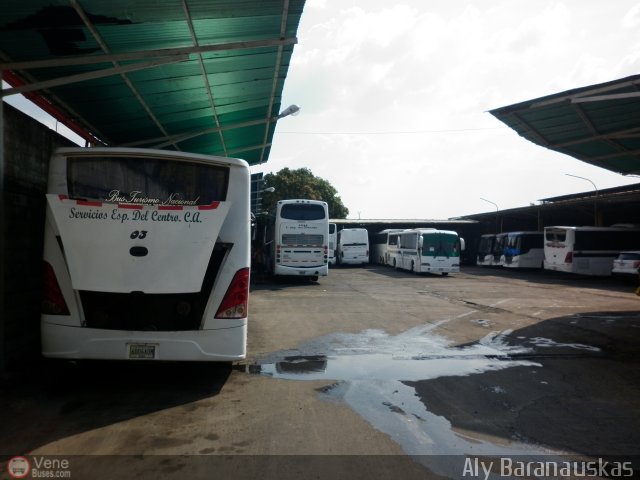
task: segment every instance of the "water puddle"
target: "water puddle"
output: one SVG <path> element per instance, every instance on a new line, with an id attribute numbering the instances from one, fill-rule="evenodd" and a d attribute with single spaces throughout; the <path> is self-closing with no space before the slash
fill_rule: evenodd
<path id="1" fill-rule="evenodd" d="M 451 478 L 459 478 L 466 456 L 523 456 L 549 453 L 522 442 L 518 437 L 505 439 L 500 445 L 478 438 L 472 438 L 455 431 L 445 417 L 433 414 L 417 395 L 416 390 L 410 383 L 445 377 L 467 376 L 516 367 L 541 367 L 539 363 L 518 357 L 534 353 L 533 346 L 512 345 L 506 341 L 512 331 L 492 332 L 477 342 L 463 346 L 455 346 L 445 337 L 436 334 L 432 331 L 444 322 L 414 328 L 394 336 L 379 330 L 370 330 L 355 334 L 334 334 L 316 339 L 295 349 L 276 352 L 247 367 L 250 373 L 288 380 L 325 380 L 330 383 L 319 391 L 325 400 L 345 402 L 375 428 L 387 434 L 410 455 L 436 473 Z M 507 392 L 503 386 L 491 387 L 492 394 L 502 396 Z M 545 342 L 538 338 L 536 345 L 544 346 Z"/>

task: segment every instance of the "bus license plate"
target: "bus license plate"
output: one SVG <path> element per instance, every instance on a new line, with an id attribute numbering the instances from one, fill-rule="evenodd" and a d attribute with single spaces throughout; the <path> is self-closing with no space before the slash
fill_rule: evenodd
<path id="1" fill-rule="evenodd" d="M 128 359 L 156 359 L 156 352 L 157 344 L 128 344 Z"/>

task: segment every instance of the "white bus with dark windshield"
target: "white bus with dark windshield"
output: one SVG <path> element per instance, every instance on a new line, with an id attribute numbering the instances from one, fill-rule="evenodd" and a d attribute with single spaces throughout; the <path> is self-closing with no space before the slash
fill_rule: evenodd
<path id="1" fill-rule="evenodd" d="M 343 229 L 338 232 L 337 247 L 337 260 L 338 264 L 365 265 L 369 263 L 369 244 L 368 231 L 363 228 L 350 228 L 348 229 Z"/>
<path id="2" fill-rule="evenodd" d="M 495 234 L 485 234 L 480 236 L 480 241 L 478 246 L 477 253 L 476 264 L 480 266 L 492 266 L 493 262 L 493 252 L 496 236 Z"/>
<path id="3" fill-rule="evenodd" d="M 319 276 L 328 276 L 329 227 L 328 204 L 323 201 L 304 199 L 289 199 L 278 201 L 267 236 L 267 241 L 271 246 L 272 273 L 276 276 L 306 276 L 315 282 Z"/>
<path id="4" fill-rule="evenodd" d="M 371 257 L 374 263 L 385 265 L 389 265 L 388 261 L 389 257 L 389 246 L 395 247 L 396 236 L 392 236 L 391 233 L 403 231 L 403 229 L 385 229 L 373 235 L 371 242 Z"/>
<path id="5" fill-rule="evenodd" d="M 329 244 L 328 259 L 330 265 L 335 265 L 336 261 L 337 236 L 337 225 L 334 223 L 329 223 Z"/>
<path id="6" fill-rule="evenodd" d="M 640 229 L 623 227 L 559 226 L 552 226 L 544 228 L 544 269 L 587 275 L 610 276 L 613 265 L 613 261 L 621 251 L 637 249 L 640 244 Z"/>
<path id="7" fill-rule="evenodd" d="M 175 361 L 232 361 L 244 359 L 246 354 L 250 253 L 250 176 L 247 162 L 242 160 L 163 150 L 120 148 L 65 148 L 55 151 L 50 163 L 44 243 L 44 294 L 41 320 L 42 354 L 49 358 Z"/>
<path id="8" fill-rule="evenodd" d="M 457 232 L 453 231 L 428 228 L 419 228 L 389 234 L 389 242 L 395 242 L 395 247 L 390 246 L 388 250 L 391 266 L 417 273 L 440 273 L 445 276 L 451 273 L 456 273 L 460 271 L 461 252 L 464 248 L 464 240 L 458 236 Z"/>
<path id="9" fill-rule="evenodd" d="M 505 236 L 502 256 L 500 264 L 506 268 L 519 268 L 540 269 L 543 267 L 544 251 L 544 236 L 543 232 L 523 231 L 519 232 L 508 232 Z"/>

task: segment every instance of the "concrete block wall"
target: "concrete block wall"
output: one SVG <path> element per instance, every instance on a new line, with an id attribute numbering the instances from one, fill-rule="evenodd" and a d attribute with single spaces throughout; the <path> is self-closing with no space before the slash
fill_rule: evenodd
<path id="1" fill-rule="evenodd" d="M 49 160 L 52 151 L 57 147 L 74 145 L 70 141 L 5 102 L 3 106 L 4 148 L 4 189 L 2 203 L 4 207 L 4 264 L 1 271 L 4 276 L 3 309 L 0 320 L 3 324 L 0 348 L 5 371 L 17 370 L 40 360 L 40 333 L 39 322 L 41 299 L 42 254 L 45 211 L 45 198 Z"/>

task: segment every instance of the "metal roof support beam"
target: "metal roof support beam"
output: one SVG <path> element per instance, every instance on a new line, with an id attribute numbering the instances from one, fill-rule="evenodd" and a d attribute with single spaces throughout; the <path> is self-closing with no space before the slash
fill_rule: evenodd
<path id="1" fill-rule="evenodd" d="M 270 98 L 268 112 L 272 111 L 274 101 L 274 97 L 277 90 L 277 84 L 279 76 L 280 67 L 282 56 L 283 46 L 279 46 L 275 64 L 274 73 Z M 280 29 L 280 35 L 283 39 L 286 32 L 289 4 L 289 0 L 284 0 Z M 263 146 L 260 155 L 259 164 L 263 163 L 266 150 L 267 140 L 269 136 L 269 131 L 270 125 L 268 122 L 266 125 L 263 142 Z"/>
<path id="2" fill-rule="evenodd" d="M 592 138 L 600 135 L 600 132 L 596 129 L 591 120 L 581 105 L 575 104 L 574 107 L 580 117 L 591 133 L 592 134 Z M 627 152 L 627 150 L 621 145 L 608 137 L 602 137 L 602 140 L 607 144 L 613 148 L 621 152 Z"/>
<path id="3" fill-rule="evenodd" d="M 551 145 L 552 147 L 557 148 L 563 148 L 582 144 L 591 142 L 597 140 L 615 139 L 630 138 L 636 138 L 640 137 L 640 128 L 634 128 L 614 133 L 597 135 L 590 137 L 578 140 L 556 144 Z"/>
<path id="4" fill-rule="evenodd" d="M 520 122 L 527 127 L 532 134 L 537 137 L 540 144 L 546 147 L 550 147 L 550 145 L 546 138 L 535 129 L 527 122 L 522 118 L 522 116 L 515 112 L 512 112 L 511 115 L 513 116 Z"/>
<path id="5" fill-rule="evenodd" d="M 627 99 L 630 98 L 640 97 L 640 92 L 629 92 L 625 93 L 594 96 L 586 97 L 572 98 L 571 101 L 573 103 L 578 103 L 593 102 L 611 100 Z"/>
<path id="6" fill-rule="evenodd" d="M 640 79 L 636 79 L 624 82 L 616 82 L 615 84 L 597 88 L 572 95 L 570 94 L 530 104 L 530 109 L 537 108 L 563 102 L 568 100 L 572 102 L 576 99 L 583 98 L 587 98 L 590 96 L 594 96 L 621 89 L 629 87 L 637 88 L 640 83 Z"/>
<path id="7" fill-rule="evenodd" d="M 213 116 L 213 120 L 216 127 L 220 127 L 220 123 L 215 102 L 205 66 L 203 61 L 202 54 L 198 53 L 198 62 L 200 70 L 206 90 Z M 188 7 L 185 0 L 180 1 L 185 14 L 191 37 L 195 47 L 199 47 L 199 43 L 195 31 L 192 18 Z M 226 151 L 226 146 L 224 136 L 220 129 L 218 132 L 223 151 Z"/>
<path id="8" fill-rule="evenodd" d="M 153 68 L 157 66 L 180 62 L 188 60 L 188 56 L 173 57 L 135 64 L 123 66 L 117 65 L 113 67 L 85 73 L 38 82 L 27 84 L 23 86 L 2 90 L 1 97 L 7 96 L 35 91 L 53 87 L 111 76 L 146 69 Z"/>
<path id="9" fill-rule="evenodd" d="M 191 131 L 173 135 L 141 140 L 137 141 L 124 143 L 116 146 L 123 147 L 133 147 L 147 145 L 151 148 L 160 148 L 174 143 L 175 142 L 180 142 L 207 134 L 251 126 L 260 125 L 266 122 L 270 122 L 274 121 L 273 119 L 267 120 L 260 119 L 251 121 L 234 124 Z"/>
<path id="10" fill-rule="evenodd" d="M 235 50 L 287 46 L 297 44 L 297 37 L 279 39 L 236 42 L 201 46 L 170 48 L 130 52 L 118 54 L 94 55 L 68 57 L 40 60 L 13 62 L 0 62 L 0 70 L 23 70 L 56 67 L 60 67 L 139 60 L 162 57 L 177 56 Z"/>
<path id="11" fill-rule="evenodd" d="M 71 4 L 105 54 L 111 55 L 109 48 L 106 44 L 97 30 L 80 5 L 77 0 L 69 0 Z M 168 135 L 168 133 L 137 90 L 124 72 L 119 74 L 127 86 L 136 98 L 149 117 L 163 135 Z M 120 67 L 119 62 L 112 62 L 115 67 Z M 176 149 L 181 150 L 178 146 L 174 144 Z"/>

